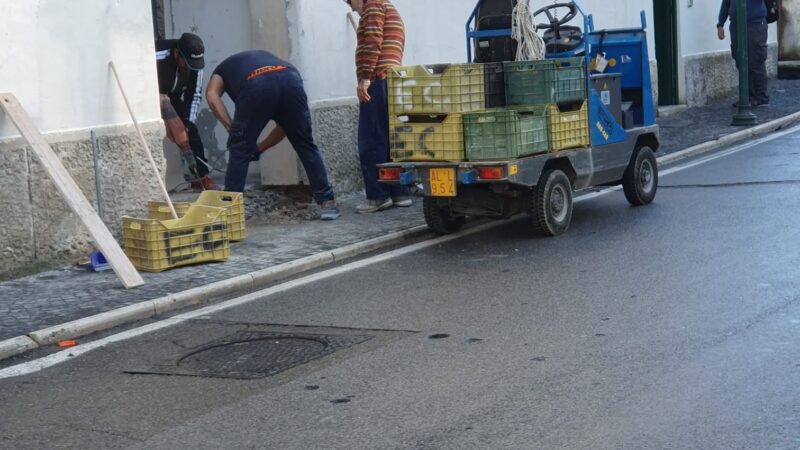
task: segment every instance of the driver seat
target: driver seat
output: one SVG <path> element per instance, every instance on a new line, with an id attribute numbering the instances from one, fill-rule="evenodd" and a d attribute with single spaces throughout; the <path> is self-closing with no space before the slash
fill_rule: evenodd
<path id="1" fill-rule="evenodd" d="M 565 25 L 560 27 L 559 31 L 560 35 L 560 39 L 556 39 L 555 32 L 553 29 L 546 30 L 543 34 L 543 39 L 545 43 L 547 54 L 558 54 L 571 51 L 583 45 L 583 32 L 581 28 L 576 26 Z"/>

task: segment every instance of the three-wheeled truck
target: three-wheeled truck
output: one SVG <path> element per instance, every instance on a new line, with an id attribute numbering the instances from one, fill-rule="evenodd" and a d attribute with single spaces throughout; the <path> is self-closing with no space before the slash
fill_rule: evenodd
<path id="1" fill-rule="evenodd" d="M 621 185 L 628 201 L 635 206 L 648 204 L 654 200 L 658 184 L 658 169 L 655 154 L 659 147 L 658 129 L 655 119 L 646 33 L 646 15 L 641 11 L 641 28 L 595 30 L 592 16 L 585 13 L 576 0 L 547 6 L 533 13 L 531 23 L 546 18 L 534 28 L 541 33 L 546 47 L 546 60 L 555 63 L 579 58 L 586 70 L 582 72 L 586 90 L 588 146 L 540 152 L 530 156 L 476 161 L 466 158 L 456 161 L 416 160 L 412 157 L 379 166 L 379 178 L 382 183 L 422 186 L 424 193 L 423 207 L 426 223 L 436 234 L 456 233 L 470 216 L 506 219 L 520 213 L 530 214 L 535 230 L 546 236 L 556 236 L 568 230 L 572 216 L 574 192 L 593 187 Z M 502 8 L 517 3 L 507 0 L 481 0 L 467 21 L 467 49 L 469 62 L 507 61 L 513 57 L 515 42 L 511 41 L 511 11 Z M 583 29 L 567 24 L 579 16 L 583 18 Z M 419 145 L 425 145 L 426 136 L 424 132 L 417 138 Z M 473 59 L 473 48 L 478 58 Z M 389 130 L 394 136 L 398 130 Z"/>

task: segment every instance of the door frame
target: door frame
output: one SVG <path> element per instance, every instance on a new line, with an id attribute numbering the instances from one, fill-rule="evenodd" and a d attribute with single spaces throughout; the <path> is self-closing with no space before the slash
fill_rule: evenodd
<path id="1" fill-rule="evenodd" d="M 662 106 L 679 104 L 681 83 L 678 76 L 679 72 L 679 55 L 680 49 L 678 36 L 679 12 L 679 5 L 678 0 L 653 0 L 653 36 L 656 52 L 656 59 L 658 63 L 658 105 Z"/>

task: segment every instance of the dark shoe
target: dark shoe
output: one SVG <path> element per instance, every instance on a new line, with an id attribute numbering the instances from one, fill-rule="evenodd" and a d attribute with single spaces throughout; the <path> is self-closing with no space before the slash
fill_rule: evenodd
<path id="1" fill-rule="evenodd" d="M 393 204 L 392 200 L 390 197 L 389 199 L 379 200 L 367 200 L 367 203 L 356 207 L 356 211 L 360 214 L 372 213 L 381 211 L 390 208 Z"/>
<path id="2" fill-rule="evenodd" d="M 321 208 L 321 215 L 320 219 L 324 221 L 331 221 L 336 219 L 340 217 L 340 211 L 335 201 L 336 200 L 327 200 L 322 203 Z"/>
<path id="3" fill-rule="evenodd" d="M 412 199 L 409 197 L 397 197 L 392 199 L 393 205 L 393 206 L 400 207 L 410 207 L 414 204 L 413 203 Z"/>

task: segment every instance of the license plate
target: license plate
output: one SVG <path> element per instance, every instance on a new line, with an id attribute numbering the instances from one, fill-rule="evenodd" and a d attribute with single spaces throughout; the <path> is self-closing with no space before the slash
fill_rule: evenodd
<path id="1" fill-rule="evenodd" d="M 429 174 L 429 178 L 431 195 L 435 197 L 455 197 L 456 193 L 455 170 L 452 168 L 431 168 Z"/>

